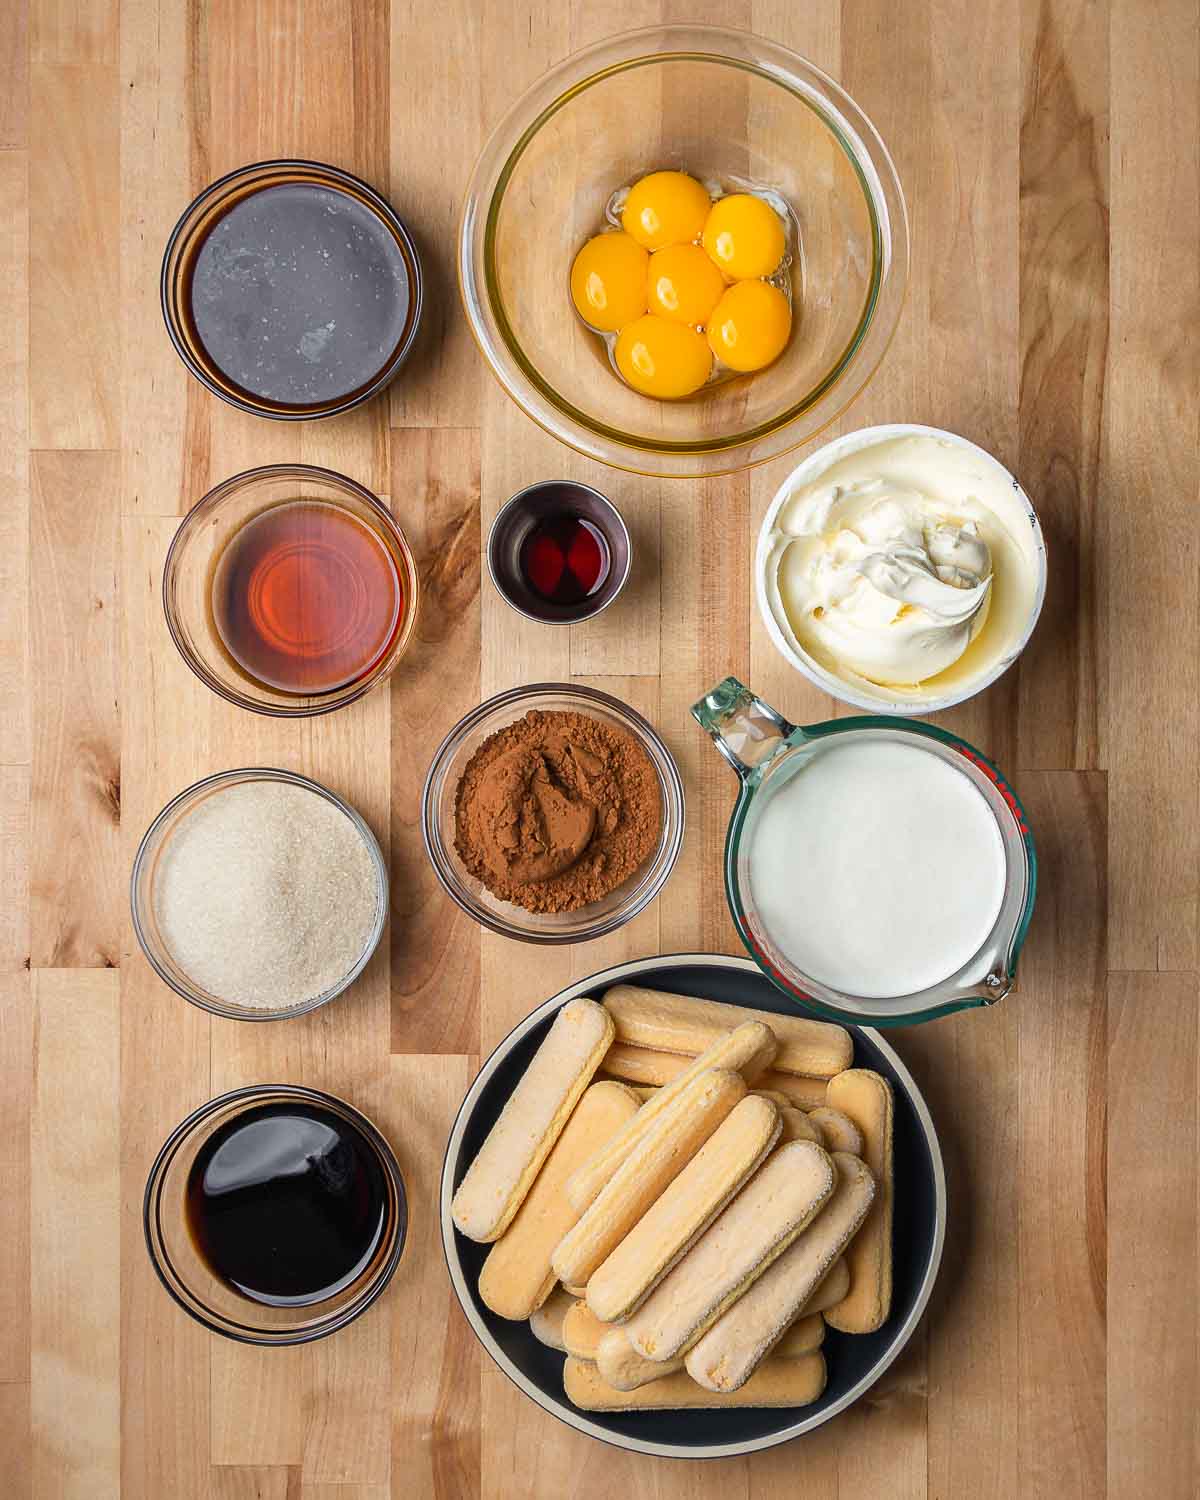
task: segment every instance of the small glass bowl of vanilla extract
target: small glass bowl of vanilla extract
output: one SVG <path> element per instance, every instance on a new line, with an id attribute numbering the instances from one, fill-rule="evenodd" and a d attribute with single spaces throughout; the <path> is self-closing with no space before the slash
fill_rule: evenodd
<path id="1" fill-rule="evenodd" d="M 404 1182 L 394 1154 L 378 1128 L 356 1109 L 334 1096 L 290 1084 L 240 1088 L 203 1104 L 170 1132 L 150 1171 L 144 1197 L 144 1234 L 153 1267 L 171 1297 L 191 1316 L 212 1331 L 239 1342 L 262 1345 L 295 1345 L 330 1335 L 363 1313 L 383 1293 L 403 1254 L 408 1214 Z"/>
<path id="2" fill-rule="evenodd" d="M 360 697 L 391 674 L 411 640 L 418 606 L 419 586 L 416 562 L 398 523 L 374 495 L 345 476 L 308 465 L 274 465 L 232 476 L 204 496 L 184 518 L 169 548 L 163 574 L 163 604 L 169 630 L 185 662 L 212 691 L 242 708 L 277 717 L 305 717 L 336 710 Z"/>

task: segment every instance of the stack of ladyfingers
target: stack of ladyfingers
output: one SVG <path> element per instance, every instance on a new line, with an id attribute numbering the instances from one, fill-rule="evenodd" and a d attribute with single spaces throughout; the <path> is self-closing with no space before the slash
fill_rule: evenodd
<path id="1" fill-rule="evenodd" d="M 889 1083 L 875 1073 L 853 1067 L 853 1039 L 840 1026 L 619 985 L 600 1004 L 581 998 L 564 1006 L 460 1184 L 452 1204 L 454 1222 L 465 1235 L 492 1245 L 480 1275 L 480 1296 L 498 1316 L 529 1321 L 536 1338 L 566 1353 L 563 1382 L 568 1399 L 584 1410 L 625 1410 L 733 1406 L 799 1406 L 818 1399 L 825 1386 L 825 1325 L 846 1333 L 870 1333 L 887 1319 L 891 1301 L 892 1095 Z"/>

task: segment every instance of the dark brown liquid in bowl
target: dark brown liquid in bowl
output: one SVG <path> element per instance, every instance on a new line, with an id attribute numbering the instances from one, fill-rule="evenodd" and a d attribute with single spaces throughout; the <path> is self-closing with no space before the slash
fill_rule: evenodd
<path id="1" fill-rule="evenodd" d="M 377 1153 L 360 1130 L 333 1111 L 301 1103 L 276 1103 L 249 1108 L 216 1130 L 199 1152 L 187 1179 L 187 1219 L 196 1248 L 214 1274 L 247 1299 L 271 1306 L 304 1306 L 326 1300 L 354 1282 L 366 1270 L 384 1240 L 390 1215 L 386 1175 Z"/>
<path id="2" fill-rule="evenodd" d="M 372 384 L 391 360 L 408 329 L 412 292 L 409 268 L 392 230 L 369 206 L 348 193 L 324 185 L 296 182 L 264 187 L 239 200 L 209 229 L 192 262 L 186 296 L 195 335 L 213 366 L 231 383 L 252 397 L 281 406 L 318 406 L 336 402 Z"/>

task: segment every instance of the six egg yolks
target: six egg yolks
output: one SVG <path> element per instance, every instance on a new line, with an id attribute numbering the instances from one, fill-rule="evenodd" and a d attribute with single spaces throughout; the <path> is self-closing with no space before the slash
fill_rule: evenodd
<path id="1" fill-rule="evenodd" d="M 620 232 L 598 234 L 586 243 L 576 257 L 571 270 L 571 293 L 577 311 L 590 326 L 605 332 L 616 332 L 644 313 L 647 305 L 647 270 L 650 258 L 646 250 L 627 234 Z"/>
<path id="2" fill-rule="evenodd" d="M 791 312 L 787 297 L 777 286 L 763 280 L 744 280 L 728 288 L 712 313 L 707 330 L 708 343 L 714 354 L 728 367 L 740 373 L 760 370 L 777 358 L 787 343 L 791 325 Z"/>
<path id="3" fill-rule="evenodd" d="M 690 325 L 706 325 L 713 310 L 725 290 L 725 282 L 720 272 L 700 245 L 678 244 L 655 252 L 649 259 L 647 298 L 650 311 L 669 320 Z"/>
<path id="4" fill-rule="evenodd" d="M 636 391 L 661 399 L 677 399 L 697 392 L 711 376 L 713 355 L 726 367 L 739 373 L 760 370 L 777 358 L 789 340 L 792 310 L 784 291 L 762 279 L 778 270 L 787 245 L 782 219 L 765 200 L 749 193 L 734 193 L 712 202 L 704 186 L 684 172 L 662 171 L 643 177 L 630 189 L 621 217 L 623 230 L 604 232 L 591 238 L 577 254 L 570 273 L 571 294 L 578 313 L 594 330 L 618 334 L 613 354 L 620 374 Z"/>
<path id="5" fill-rule="evenodd" d="M 694 328 L 647 314 L 620 331 L 616 342 L 615 356 L 618 369 L 628 384 L 641 393 L 663 399 L 675 399 L 692 394 L 706 383 L 711 370 L 712 357 L 704 336 Z"/>
<path id="6" fill-rule="evenodd" d="M 707 191 L 695 178 L 679 171 L 661 171 L 644 176 L 630 190 L 621 218 L 623 229 L 649 251 L 697 240 L 701 234 L 712 205 Z"/>
<path id="7" fill-rule="evenodd" d="M 736 280 L 769 276 L 778 268 L 786 247 L 784 227 L 779 215 L 763 199 L 747 193 L 737 193 L 722 198 L 715 203 L 705 222 L 702 238 L 703 248 L 728 278 Z"/>

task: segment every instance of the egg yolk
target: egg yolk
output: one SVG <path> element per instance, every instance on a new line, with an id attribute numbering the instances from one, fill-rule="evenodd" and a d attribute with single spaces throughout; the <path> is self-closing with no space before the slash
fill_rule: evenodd
<path id="1" fill-rule="evenodd" d="M 726 288 L 720 272 L 700 246 L 693 244 L 678 244 L 655 252 L 649 259 L 648 304 L 651 312 L 672 321 L 692 325 L 704 325 Z"/>
<path id="2" fill-rule="evenodd" d="M 787 245 L 783 221 L 769 204 L 757 196 L 740 192 L 724 197 L 714 204 L 704 226 L 702 240 L 704 249 L 730 280 L 770 276 L 778 267 Z"/>
<path id="3" fill-rule="evenodd" d="M 627 234 L 620 232 L 598 234 L 586 243 L 575 258 L 570 274 L 571 292 L 575 307 L 586 323 L 600 331 L 614 333 L 646 312 L 648 252 Z"/>
<path id="4" fill-rule="evenodd" d="M 622 330 L 616 341 L 615 356 L 618 369 L 629 385 L 643 394 L 663 399 L 676 399 L 692 394 L 707 381 L 711 368 L 711 353 L 703 335 L 693 328 L 648 314 Z"/>
<path id="5" fill-rule="evenodd" d="M 688 174 L 675 171 L 661 171 L 644 176 L 630 190 L 621 218 L 623 228 L 648 250 L 654 251 L 669 245 L 695 241 L 700 235 L 712 205 L 706 189 Z"/>
<path id="6" fill-rule="evenodd" d="M 787 343 L 791 326 L 791 311 L 785 294 L 770 282 L 746 279 L 729 287 L 714 310 L 707 328 L 708 343 L 713 353 L 728 367 L 740 373 L 762 369 L 777 358 Z"/>

